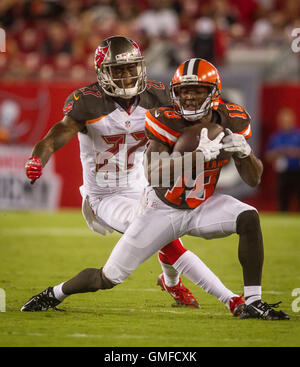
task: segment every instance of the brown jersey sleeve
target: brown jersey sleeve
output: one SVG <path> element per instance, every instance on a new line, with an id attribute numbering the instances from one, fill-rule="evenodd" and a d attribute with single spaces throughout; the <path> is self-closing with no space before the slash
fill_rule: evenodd
<path id="1" fill-rule="evenodd" d="M 78 90 L 76 90 L 69 95 L 66 100 L 63 109 L 63 113 L 66 115 L 79 122 L 85 122 L 87 119 L 88 114 L 82 94 L 82 92 Z"/>
<path id="2" fill-rule="evenodd" d="M 236 104 L 224 104 L 220 106 L 220 110 L 223 116 L 223 122 L 224 120 L 223 126 L 230 129 L 234 133 L 243 135 L 246 139 L 250 138 L 252 134 L 251 125 L 251 118 L 248 112 L 242 107 Z"/>
<path id="3" fill-rule="evenodd" d="M 146 134 L 149 139 L 156 140 L 162 143 L 168 145 L 171 149 L 175 144 L 181 133 L 177 131 L 168 126 L 169 124 L 170 117 L 166 116 L 167 108 L 154 108 L 146 111 L 145 119 L 145 128 Z"/>

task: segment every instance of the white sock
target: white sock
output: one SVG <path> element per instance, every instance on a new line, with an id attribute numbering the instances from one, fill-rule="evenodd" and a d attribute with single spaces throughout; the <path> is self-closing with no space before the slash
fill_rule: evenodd
<path id="1" fill-rule="evenodd" d="M 62 285 L 63 287 L 64 282 L 58 285 L 53 287 L 53 290 L 55 298 L 62 302 L 67 296 L 68 298 L 68 295 L 64 294 L 62 290 Z"/>
<path id="2" fill-rule="evenodd" d="M 179 277 L 180 275 L 177 271 L 172 265 L 163 263 L 160 259 L 159 259 L 164 275 L 164 279 L 167 286 L 169 287 L 173 287 L 177 285 L 179 281 Z"/>
<path id="3" fill-rule="evenodd" d="M 187 250 L 173 265 L 178 272 L 186 277 L 197 285 L 204 289 L 208 293 L 213 295 L 222 302 L 229 308 L 229 302 L 231 298 L 236 296 L 238 296 L 225 287 L 218 277 L 193 253 Z"/>
<path id="4" fill-rule="evenodd" d="M 261 299 L 262 289 L 261 291 L 261 286 L 244 286 L 244 292 L 245 304 L 248 305 L 256 301 Z"/>

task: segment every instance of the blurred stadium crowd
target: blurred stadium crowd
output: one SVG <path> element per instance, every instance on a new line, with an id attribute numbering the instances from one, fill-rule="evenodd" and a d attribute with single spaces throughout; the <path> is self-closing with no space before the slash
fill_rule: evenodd
<path id="1" fill-rule="evenodd" d="M 0 54 L 0 79 L 5 80 L 39 79 L 44 80 L 94 80 L 93 59 L 94 52 L 99 43 L 105 38 L 112 35 L 126 35 L 139 43 L 145 55 L 149 70 L 156 75 L 161 75 L 168 69 L 175 67 L 184 60 L 193 56 L 205 58 L 218 66 L 243 62 L 281 62 L 285 49 L 290 50 L 292 29 L 300 27 L 300 0 L 118 0 L 0 0 L 0 27 L 6 31 L 6 52 Z M 287 69 L 295 76 L 292 68 L 285 67 L 283 77 L 288 80 Z M 295 55 L 297 72 L 299 73 L 299 55 Z"/>

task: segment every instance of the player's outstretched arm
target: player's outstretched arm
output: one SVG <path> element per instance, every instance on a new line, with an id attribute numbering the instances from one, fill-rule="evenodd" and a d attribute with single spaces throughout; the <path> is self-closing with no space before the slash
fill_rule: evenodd
<path id="1" fill-rule="evenodd" d="M 45 137 L 36 144 L 33 149 L 31 156 L 26 163 L 25 167 L 27 176 L 31 181 L 32 185 L 42 174 L 42 167 L 44 167 L 50 158 L 52 154 L 72 140 L 74 136 L 84 128 L 84 123 L 80 123 L 67 116 L 65 116 L 63 120 L 54 125 L 48 132 Z"/>

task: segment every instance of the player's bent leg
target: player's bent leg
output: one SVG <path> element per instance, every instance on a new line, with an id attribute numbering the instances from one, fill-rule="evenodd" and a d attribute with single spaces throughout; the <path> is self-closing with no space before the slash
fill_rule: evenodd
<path id="1" fill-rule="evenodd" d="M 128 196 L 120 195 L 115 194 L 104 198 L 100 201 L 92 202 L 91 206 L 93 207 L 94 217 L 94 221 L 98 222 L 101 226 L 106 225 L 106 227 L 110 228 L 119 232 L 124 233 L 132 222 L 134 218 L 135 210 L 138 203 L 137 195 Z"/>
<path id="2" fill-rule="evenodd" d="M 262 271 L 264 258 L 263 239 L 258 212 L 251 210 L 253 211 L 245 211 L 240 214 L 237 219 L 237 232 L 239 235 L 239 252 L 238 250 L 239 260 L 243 268 L 244 282 L 245 286 L 244 291 L 246 301 L 245 307 L 240 316 L 241 319 L 256 318 L 266 320 L 289 320 L 289 315 L 282 311 L 273 310 L 278 307 L 279 303 L 271 305 L 261 300 L 262 291 L 261 290 L 261 285 Z"/>
<path id="3" fill-rule="evenodd" d="M 191 219 L 189 223 L 189 234 L 206 238 L 206 239 L 223 237 L 231 234 L 236 233 L 240 236 L 239 243 L 239 259 L 243 268 L 245 305 L 243 310 L 240 315 L 241 319 L 252 318 L 259 318 L 267 320 L 287 320 L 289 316 L 283 312 L 274 310 L 272 306 L 261 301 L 261 279 L 264 253 L 263 250 L 263 243 L 259 217 L 256 209 L 234 198 L 227 195 L 216 194 L 210 198 L 191 213 Z"/>
<path id="4" fill-rule="evenodd" d="M 127 196 L 117 194 L 111 197 L 103 199 L 95 209 L 97 214 L 97 218 L 110 226 L 119 232 L 124 233 L 134 218 L 137 206 L 139 202 L 138 197 L 141 194 L 132 192 L 131 194 L 129 191 Z M 158 257 L 167 283 L 167 284 L 171 286 L 179 284 L 179 274 L 166 259 L 166 263 Z M 166 252 L 168 252 L 166 256 L 170 258 L 171 262 L 176 260 L 185 250 L 180 240 L 176 239 L 166 246 Z M 164 252 L 164 249 L 160 250 Z"/>
<path id="5" fill-rule="evenodd" d="M 261 285 L 262 272 L 264 257 L 263 239 L 260 224 L 259 214 L 254 210 L 247 210 L 238 215 L 237 221 L 237 229 L 236 231 L 239 237 L 238 257 L 243 269 L 244 281 L 245 286 Z"/>
<path id="6" fill-rule="evenodd" d="M 245 302 L 242 297 L 240 297 L 225 286 L 222 282 L 195 254 L 190 251 L 186 251 L 173 265 L 177 270 L 179 272 L 208 293 L 216 297 L 220 301 L 225 304 L 228 309 L 235 315 L 233 316 L 238 316 L 241 311 L 241 306 L 237 310 L 236 307 L 241 305 Z"/>
<path id="7" fill-rule="evenodd" d="M 167 286 L 171 287 L 176 286 L 179 282 L 179 274 L 175 268 L 171 265 L 187 250 L 183 246 L 180 239 L 175 239 L 177 240 L 172 241 L 161 249 L 158 254 L 158 258 L 162 268 L 164 275 L 164 279 Z"/>
<path id="8" fill-rule="evenodd" d="M 152 208 L 146 208 L 143 213 L 137 215 L 134 221 L 130 226 L 114 248 L 110 256 L 103 269 L 105 276 L 115 284 L 123 282 L 138 266 L 154 254 L 165 245 L 175 239 L 174 230 L 170 218 L 165 213 L 157 212 Z"/>
<path id="9" fill-rule="evenodd" d="M 62 298 L 58 297 L 55 291 L 55 287 L 49 287 L 40 293 L 34 296 L 28 301 L 24 305 L 21 309 L 22 312 L 34 312 L 45 311 L 51 308 L 58 310 L 56 308 L 63 300 L 63 299 L 70 295 L 80 293 L 94 292 L 100 290 L 109 289 L 115 286 L 109 279 L 107 279 L 103 273 L 102 269 L 87 268 L 82 271 L 74 277 L 68 281 L 62 284 L 61 290 Z"/>
<path id="10" fill-rule="evenodd" d="M 244 211 L 254 209 L 254 208 L 235 199 L 227 195 L 217 194 L 189 213 L 186 229 L 186 233 L 190 235 L 205 238 L 205 239 L 220 238 L 236 233 L 236 221 L 239 214 Z M 173 264 L 177 270 L 203 289 L 208 293 L 213 295 L 226 305 L 229 310 L 237 317 L 241 311 L 245 300 L 227 288 L 221 281 L 200 259 L 188 250 L 177 262 Z"/>
<path id="11" fill-rule="evenodd" d="M 105 234 L 105 230 L 112 228 L 119 232 L 124 233 L 134 218 L 136 208 L 138 204 L 139 192 L 132 192 L 128 191 L 127 195 L 117 194 L 113 195 L 93 203 L 93 209 L 85 202 L 89 199 L 86 197 L 83 207 L 83 211 L 84 217 L 88 223 L 90 228 L 99 233 Z M 161 256 L 159 254 L 159 260 L 164 274 L 164 278 L 168 286 L 177 286 L 180 282 L 179 273 L 169 264 L 175 262 L 186 250 L 179 239 L 176 239 L 162 249 Z M 170 259 L 164 261 L 162 257 Z M 162 255 L 165 250 L 166 255 Z"/>
<path id="12" fill-rule="evenodd" d="M 213 295 L 223 302 L 232 313 L 235 316 L 239 316 L 243 309 L 244 301 L 243 297 L 236 295 L 224 286 L 222 282 L 213 273 L 195 254 L 185 249 L 180 240 L 170 243 L 160 250 L 159 255 L 160 261 L 164 263 L 164 268 L 170 267 L 169 272 L 173 272 L 175 262 L 178 272 L 176 273 L 183 271 L 185 275 L 197 285 L 204 289 L 208 293 Z M 197 308 L 201 307 L 193 295 L 182 283 L 180 278 L 176 284 L 168 284 L 166 281 L 165 274 L 160 274 L 157 283 L 161 288 L 162 290 L 166 290 L 175 300 L 177 305 L 185 305 Z M 167 264 L 172 264 L 172 266 Z"/>
<path id="13" fill-rule="evenodd" d="M 63 284 L 62 289 L 63 293 L 67 295 L 75 294 L 80 293 L 94 292 L 99 290 L 110 289 L 116 285 L 104 276 L 103 272 L 103 268 L 98 269 L 92 268 L 87 268 L 82 271 L 74 277 L 68 281 Z"/>

